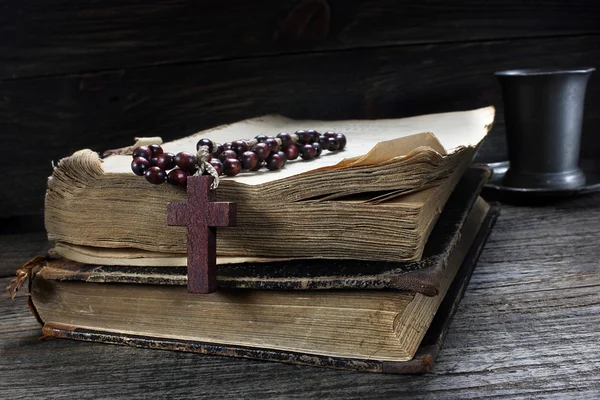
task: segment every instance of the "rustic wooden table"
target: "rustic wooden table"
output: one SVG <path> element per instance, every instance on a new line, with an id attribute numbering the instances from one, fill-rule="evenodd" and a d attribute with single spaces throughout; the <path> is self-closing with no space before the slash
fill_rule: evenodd
<path id="1" fill-rule="evenodd" d="M 536 208 L 504 206 L 450 329 L 446 342 L 433 372 L 422 376 L 402 376 L 356 373 L 255 361 L 60 340 L 40 340 L 40 328 L 26 306 L 24 293 L 12 302 L 4 292 L 0 301 L 0 398 L 48 397 L 84 398 L 181 397 L 206 395 L 212 397 L 348 397 L 477 398 L 505 396 L 515 398 L 565 397 L 600 398 L 600 193 Z M 43 233 L 15 233 L 4 225 L 0 241 L 2 286 L 6 286 L 15 268 L 48 246 Z"/>

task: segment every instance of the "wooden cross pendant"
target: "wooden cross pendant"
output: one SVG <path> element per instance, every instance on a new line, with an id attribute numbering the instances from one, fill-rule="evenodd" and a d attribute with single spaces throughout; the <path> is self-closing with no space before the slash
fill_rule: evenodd
<path id="1" fill-rule="evenodd" d="M 188 200 L 184 202 L 168 202 L 167 221 L 168 226 L 187 226 L 187 271 L 188 279 L 187 283 L 188 291 L 192 293 L 211 293 L 217 290 L 216 249 L 216 227 L 234 226 L 236 222 L 236 203 L 213 202 L 216 198 L 215 193 L 210 188 L 213 178 L 207 175 L 203 176 L 190 176 L 187 180 L 187 190 Z"/>

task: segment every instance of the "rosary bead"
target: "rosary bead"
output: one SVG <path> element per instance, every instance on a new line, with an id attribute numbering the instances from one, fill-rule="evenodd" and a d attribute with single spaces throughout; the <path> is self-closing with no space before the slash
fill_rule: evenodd
<path id="1" fill-rule="evenodd" d="M 240 173 L 242 168 L 242 165 L 240 161 L 236 159 L 228 158 L 230 159 L 226 159 L 223 163 L 223 168 L 225 175 L 230 176 L 234 176 Z"/>
<path id="2" fill-rule="evenodd" d="M 161 146 L 156 144 L 148 146 L 151 151 L 152 155 L 152 157 L 155 157 L 163 153 L 163 150 Z"/>
<path id="3" fill-rule="evenodd" d="M 277 135 L 277 138 L 281 139 L 282 145 L 281 147 L 284 148 L 289 147 L 292 143 L 293 145 L 293 140 L 290 134 L 288 133 L 282 132 Z"/>
<path id="4" fill-rule="evenodd" d="M 268 139 L 266 135 L 258 135 L 254 137 L 256 138 L 254 139 L 256 139 L 258 143 L 260 143 L 264 142 Z"/>
<path id="5" fill-rule="evenodd" d="M 240 158 L 241 163 L 243 169 L 248 169 L 250 170 L 255 167 L 258 162 L 258 157 L 255 152 L 251 151 L 245 151 Z"/>
<path id="6" fill-rule="evenodd" d="M 135 149 L 134 148 L 133 155 L 132 153 L 133 158 L 141 157 L 147 159 L 145 160 L 150 160 L 152 157 L 152 152 L 148 146 L 140 146 Z"/>
<path id="7" fill-rule="evenodd" d="M 315 157 L 319 157 L 322 153 L 322 149 L 323 150 L 321 146 L 318 142 L 312 143 L 312 145 L 315 148 L 316 152 Z"/>
<path id="8" fill-rule="evenodd" d="M 336 133 L 332 131 L 328 131 L 323 134 L 323 137 L 324 135 L 327 139 L 331 138 L 335 138 L 337 134 L 338 133 Z"/>
<path id="9" fill-rule="evenodd" d="M 180 152 L 175 156 L 174 160 L 177 166 L 182 169 L 191 172 L 196 170 L 197 160 L 196 156 L 188 152 Z"/>
<path id="10" fill-rule="evenodd" d="M 307 160 L 309 160 L 315 158 L 317 150 L 313 146 L 312 144 L 305 144 L 301 149 L 301 155 L 302 159 Z"/>
<path id="11" fill-rule="evenodd" d="M 131 168 L 134 173 L 139 176 L 143 176 L 145 172 L 149 167 L 150 169 L 150 164 L 148 160 L 145 158 L 141 157 L 137 157 L 133 159 L 131 164 Z"/>
<path id="12" fill-rule="evenodd" d="M 175 166 L 175 159 L 174 161 L 175 156 L 173 153 L 167 152 L 168 153 L 163 153 L 158 155 L 154 164 L 155 165 L 160 168 L 166 170 L 170 170 L 174 168 Z"/>
<path id="13" fill-rule="evenodd" d="M 302 144 L 305 144 L 310 143 L 311 136 L 310 133 L 304 130 L 299 130 L 295 132 L 298 137 L 298 142 Z"/>
<path id="14" fill-rule="evenodd" d="M 278 154 L 271 154 L 267 160 L 267 168 L 271 171 L 280 170 L 283 165 L 283 158 Z"/>
<path id="15" fill-rule="evenodd" d="M 277 153 L 279 150 L 279 143 L 273 138 L 268 138 L 264 143 L 270 146 L 271 150 L 270 149 L 271 153 Z"/>
<path id="16" fill-rule="evenodd" d="M 318 142 L 319 136 L 320 136 L 319 132 L 316 131 L 312 129 L 307 130 L 307 131 L 310 135 L 310 143 Z"/>
<path id="17" fill-rule="evenodd" d="M 286 156 L 288 160 L 294 160 L 298 158 L 299 154 L 299 147 L 295 144 L 293 144 L 288 147 L 285 147 L 283 151 Z"/>
<path id="18" fill-rule="evenodd" d="M 226 150 L 232 149 L 231 148 L 233 144 L 232 142 L 227 142 L 223 144 L 223 149 Z"/>
<path id="19" fill-rule="evenodd" d="M 187 178 L 188 178 L 190 174 L 188 172 L 181 169 L 174 169 L 168 173 L 167 178 L 167 182 L 173 185 L 178 186 L 185 188 L 187 185 Z"/>
<path id="20" fill-rule="evenodd" d="M 283 167 L 285 166 L 288 160 L 287 157 L 283 151 L 279 151 L 277 154 L 281 157 L 283 161 L 282 166 Z"/>
<path id="21" fill-rule="evenodd" d="M 223 165 L 221 161 L 217 159 L 212 159 L 210 162 L 210 164 L 214 167 L 216 171 L 219 176 L 223 174 Z"/>
<path id="22" fill-rule="evenodd" d="M 253 151 L 257 154 L 259 160 L 263 160 L 267 158 L 271 152 L 271 148 L 268 144 L 264 143 L 259 143 L 254 147 Z"/>
<path id="23" fill-rule="evenodd" d="M 199 150 L 200 147 L 203 146 L 207 147 L 209 152 L 209 153 L 213 153 L 214 148 L 214 144 L 211 140 L 206 138 L 201 138 L 197 143 L 196 149 Z"/>
<path id="24" fill-rule="evenodd" d="M 257 163 L 255 167 L 249 170 L 252 171 L 257 171 L 261 169 L 261 168 L 265 166 L 265 161 L 257 161 Z"/>
<path id="25" fill-rule="evenodd" d="M 219 143 L 217 143 L 213 152 L 213 156 L 215 157 L 219 157 L 220 154 L 225 150 L 223 145 Z"/>
<path id="26" fill-rule="evenodd" d="M 339 148 L 339 141 L 335 138 L 329 138 L 328 141 L 329 141 L 328 150 L 331 151 L 337 151 Z"/>
<path id="27" fill-rule="evenodd" d="M 338 150 L 343 150 L 345 147 L 347 143 L 347 142 L 346 138 L 344 134 L 338 133 L 335 138 L 337 139 L 339 143 L 339 147 Z"/>
<path id="28" fill-rule="evenodd" d="M 323 150 L 327 150 L 329 146 L 329 139 L 324 135 L 320 135 L 318 142 Z"/>
<path id="29" fill-rule="evenodd" d="M 232 150 L 236 152 L 238 156 L 241 156 L 244 152 L 249 150 L 248 145 L 244 140 L 238 140 L 234 142 L 233 143 L 231 149 Z"/>
<path id="30" fill-rule="evenodd" d="M 222 152 L 218 159 L 222 162 L 223 162 L 227 159 L 237 159 L 237 154 L 234 150 L 230 149 Z"/>
<path id="31" fill-rule="evenodd" d="M 158 167 L 154 166 L 153 166 L 146 170 L 144 174 L 144 175 L 147 181 L 153 184 L 161 184 L 165 182 L 167 176 L 166 172 L 162 169 Z"/>

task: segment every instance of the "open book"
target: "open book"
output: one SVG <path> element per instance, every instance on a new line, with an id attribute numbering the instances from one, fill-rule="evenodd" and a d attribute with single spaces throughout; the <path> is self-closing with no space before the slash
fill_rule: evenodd
<path id="1" fill-rule="evenodd" d="M 440 114 L 401 119 L 350 121 L 296 121 L 279 116 L 266 116 L 219 127 L 162 145 L 166 152 L 193 151 L 199 138 L 206 137 L 218 142 L 301 129 L 332 130 L 344 133 L 348 141 L 345 151 L 326 154 L 312 161 L 293 161 L 277 172 L 249 172 L 221 180 L 217 193 L 218 200 L 237 202 L 237 227 L 219 229 L 217 247 L 219 263 L 242 262 L 246 260 L 289 258 L 324 258 L 396 261 L 419 260 L 430 232 L 445 203 L 473 156 L 477 146 L 489 130 L 494 119 L 494 109 L 489 107 L 472 111 Z M 46 202 L 45 220 L 49 238 L 55 241 L 54 253 L 76 261 L 109 265 L 144 265 L 181 266 L 186 264 L 185 227 L 168 227 L 166 223 L 167 202 L 185 200 L 185 190 L 176 187 L 151 185 L 130 171 L 131 156 L 113 155 L 103 159 L 90 150 L 82 150 L 60 161 L 49 180 Z"/>

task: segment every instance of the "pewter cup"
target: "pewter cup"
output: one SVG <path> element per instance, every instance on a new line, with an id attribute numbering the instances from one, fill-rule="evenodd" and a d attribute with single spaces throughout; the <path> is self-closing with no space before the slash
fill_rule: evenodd
<path id="1" fill-rule="evenodd" d="M 503 185 L 522 188 L 559 189 L 579 187 L 585 183 L 585 177 L 578 165 L 586 86 L 589 78 L 595 68 L 581 68 L 577 69 L 526 69 L 502 71 L 495 74 L 501 84 L 503 97 L 509 160 L 510 166 L 504 177 Z"/>

